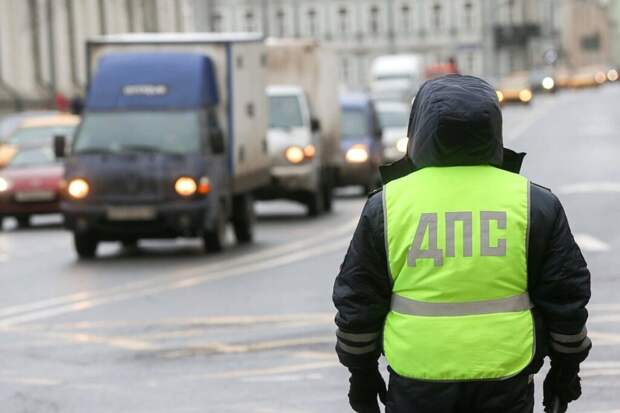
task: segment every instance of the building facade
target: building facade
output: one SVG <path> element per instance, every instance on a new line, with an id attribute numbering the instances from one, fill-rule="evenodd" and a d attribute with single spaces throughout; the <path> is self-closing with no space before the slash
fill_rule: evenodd
<path id="1" fill-rule="evenodd" d="M 512 72 L 544 64 L 551 50 L 568 64 L 577 65 L 605 59 L 607 36 L 599 17 L 605 12 L 599 0 L 0 0 L 0 106 L 49 104 L 57 92 L 70 96 L 83 93 L 86 79 L 85 40 L 94 35 L 113 33 L 135 32 L 253 31 L 279 37 L 312 37 L 332 46 L 338 52 L 341 84 L 348 89 L 363 89 L 368 85 L 370 63 L 379 55 L 391 53 L 423 53 L 427 64 L 446 62 L 450 57 L 455 59 L 461 72 L 491 78 L 498 78 Z M 586 12 L 597 18 L 581 19 Z M 587 52 L 580 50 L 585 46 L 595 47 Z"/>

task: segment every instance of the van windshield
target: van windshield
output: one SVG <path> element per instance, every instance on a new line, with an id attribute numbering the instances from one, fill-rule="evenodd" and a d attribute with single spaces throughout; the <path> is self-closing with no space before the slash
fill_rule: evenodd
<path id="1" fill-rule="evenodd" d="M 73 149 L 74 153 L 95 152 L 117 153 L 126 152 L 147 152 L 181 154 L 186 154 L 200 152 L 201 144 L 198 111 L 178 112 L 144 111 L 135 112 L 113 112 L 87 113 L 84 118 L 76 136 Z"/>
<path id="2" fill-rule="evenodd" d="M 342 139 L 366 137 L 370 135 L 368 121 L 363 110 L 351 109 L 344 109 L 342 112 L 341 123 L 342 135 Z"/>
<path id="3" fill-rule="evenodd" d="M 269 96 L 269 128 L 276 129 L 276 128 L 287 129 L 295 127 L 303 127 L 303 120 L 299 103 L 297 96 Z"/>

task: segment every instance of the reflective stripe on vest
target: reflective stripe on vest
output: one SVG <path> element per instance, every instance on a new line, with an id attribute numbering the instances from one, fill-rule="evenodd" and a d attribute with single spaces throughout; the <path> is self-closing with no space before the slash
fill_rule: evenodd
<path id="1" fill-rule="evenodd" d="M 534 350 L 534 329 L 527 289 L 527 255 L 529 208 L 529 183 L 524 177 L 489 166 L 425 168 L 389 183 L 384 187 L 385 238 L 393 287 L 392 306 L 384 327 L 384 351 L 390 367 L 401 376 L 424 380 L 459 381 L 508 378 L 521 372 L 530 363 Z"/>

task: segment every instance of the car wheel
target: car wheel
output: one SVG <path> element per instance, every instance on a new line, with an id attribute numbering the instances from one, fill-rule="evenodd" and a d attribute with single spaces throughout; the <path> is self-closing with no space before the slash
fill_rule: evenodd
<path id="1" fill-rule="evenodd" d="M 256 218 L 254 208 L 253 197 L 248 194 L 234 196 L 233 203 L 233 215 L 232 222 L 236 239 L 238 243 L 243 244 L 252 242 L 254 237 L 254 227 Z"/>
<path id="2" fill-rule="evenodd" d="M 91 259 L 95 257 L 97 248 L 99 241 L 93 234 L 89 233 L 74 233 L 74 245 L 79 258 L 82 259 Z"/>
<path id="3" fill-rule="evenodd" d="M 225 217 L 221 206 L 216 219 L 215 228 L 205 231 L 203 235 L 203 241 L 204 247 L 208 253 L 220 252 L 224 248 L 226 235 L 226 217 Z"/>
<path id="4" fill-rule="evenodd" d="M 323 191 L 320 187 L 316 192 L 309 193 L 308 198 L 306 202 L 307 212 L 310 217 L 317 217 L 323 213 L 324 202 L 323 197 Z"/>
<path id="5" fill-rule="evenodd" d="M 28 228 L 30 225 L 30 216 L 26 215 L 27 216 L 20 216 L 16 217 L 19 229 L 20 228 Z"/>

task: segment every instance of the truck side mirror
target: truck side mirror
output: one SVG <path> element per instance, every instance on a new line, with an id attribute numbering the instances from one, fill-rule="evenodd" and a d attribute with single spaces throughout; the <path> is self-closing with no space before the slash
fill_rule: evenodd
<path id="1" fill-rule="evenodd" d="M 55 156 L 57 159 L 61 159 L 65 157 L 66 155 L 66 137 L 63 135 L 55 135 L 54 138 L 53 143 L 53 147 Z"/>
<path id="2" fill-rule="evenodd" d="M 311 118 L 310 121 L 310 127 L 312 132 L 319 132 L 321 129 L 321 124 L 319 119 L 315 118 Z"/>
<path id="3" fill-rule="evenodd" d="M 221 154 L 225 152 L 225 142 L 224 135 L 221 129 L 217 128 L 214 128 L 209 130 L 208 134 L 208 138 L 211 149 L 214 154 Z"/>

